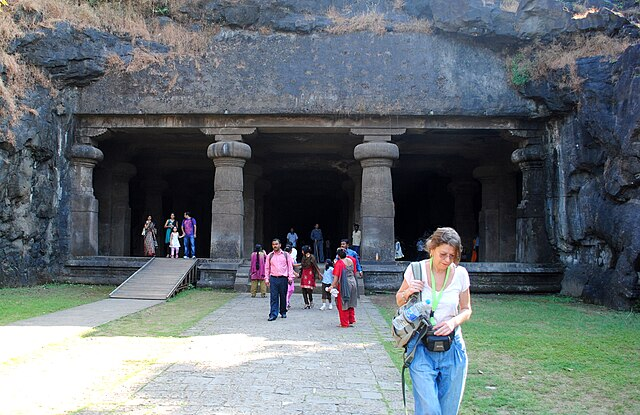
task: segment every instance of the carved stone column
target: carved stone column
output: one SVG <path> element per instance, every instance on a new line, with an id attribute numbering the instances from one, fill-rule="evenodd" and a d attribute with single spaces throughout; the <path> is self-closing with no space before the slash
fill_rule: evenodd
<path id="1" fill-rule="evenodd" d="M 448 189 L 454 196 L 454 227 L 459 234 L 461 238 L 464 250 L 468 254 L 466 260 L 470 260 L 470 253 L 473 247 L 472 244 L 474 238 L 475 238 L 478 227 L 473 205 L 473 200 L 475 195 L 479 190 L 480 186 L 476 181 L 467 179 L 455 179 L 449 184 Z"/>
<path id="2" fill-rule="evenodd" d="M 165 190 L 169 188 L 169 183 L 160 178 L 160 172 L 150 167 L 143 168 L 146 174 L 142 179 L 141 184 L 142 188 L 145 192 L 144 197 L 144 214 L 142 218 L 136 218 L 135 223 L 144 224 L 148 215 L 151 215 L 158 232 L 157 237 L 158 239 L 159 249 L 162 249 L 164 238 L 161 238 L 165 219 L 163 216 L 163 194 Z"/>
<path id="3" fill-rule="evenodd" d="M 135 165 L 123 162 L 110 163 L 106 162 L 99 164 L 94 173 L 94 191 L 100 205 L 99 216 L 99 255 L 114 256 L 130 256 L 130 231 L 131 213 L 129 203 L 129 181 L 136 173 Z"/>
<path id="4" fill-rule="evenodd" d="M 208 157 L 212 159 L 215 167 L 214 190 L 214 197 L 212 203 L 212 220 L 210 257 L 214 259 L 237 260 L 242 259 L 244 240 L 244 203 L 243 192 L 244 188 L 243 173 L 243 168 L 247 160 L 251 159 L 251 148 L 241 141 L 243 135 L 255 133 L 255 129 L 226 128 L 214 129 L 201 129 L 207 135 L 215 135 L 216 142 L 210 145 L 207 152 Z"/>
<path id="5" fill-rule="evenodd" d="M 111 222 L 109 235 L 110 239 L 110 255 L 117 256 L 129 256 L 131 252 L 131 210 L 129 202 L 129 181 L 136 173 L 136 169 L 133 164 L 122 162 L 113 164 L 112 171 Z M 156 223 L 159 227 L 159 236 L 161 233 L 163 223 L 158 222 L 163 218 L 157 218 Z"/>
<path id="6" fill-rule="evenodd" d="M 255 199 L 256 203 L 255 226 L 256 231 L 254 239 L 256 243 L 261 243 L 267 251 L 270 244 L 270 240 L 265 240 L 264 229 L 264 196 L 271 188 L 271 182 L 261 179 L 260 179 L 256 182 L 255 189 Z"/>
<path id="7" fill-rule="evenodd" d="M 406 130 L 402 129 L 351 129 L 352 134 L 364 135 L 364 143 L 357 145 L 354 150 L 354 158 L 360 162 L 362 167 L 361 202 L 362 233 L 361 254 L 362 259 L 369 261 L 376 260 L 394 262 L 394 220 L 395 212 L 393 200 L 391 169 L 394 160 L 399 159 L 399 151 L 398 146 L 390 142 L 393 135 L 403 134 Z"/>
<path id="8" fill-rule="evenodd" d="M 515 260 L 515 223 L 517 196 L 515 175 L 512 171 L 511 166 L 492 165 L 478 167 L 473 172 L 473 176 L 481 182 L 482 188 L 482 208 L 479 216 L 480 248 L 480 262 L 511 262 Z"/>
<path id="9" fill-rule="evenodd" d="M 347 237 L 351 238 L 351 234 L 353 229 L 353 224 L 356 223 L 361 224 L 361 209 L 362 187 L 362 169 L 360 165 L 354 164 L 347 169 L 347 173 L 353 182 L 354 186 L 352 192 L 353 196 L 352 209 L 352 216 L 349 224 L 349 228 Z"/>
<path id="10" fill-rule="evenodd" d="M 245 259 L 250 258 L 252 252 L 255 244 L 258 243 L 256 237 L 256 182 L 262 174 L 262 169 L 260 166 L 253 164 L 249 164 L 244 167 L 244 243 L 243 256 Z"/>
<path id="11" fill-rule="evenodd" d="M 70 254 L 74 256 L 94 256 L 98 254 L 99 241 L 98 222 L 99 224 L 98 214 L 99 210 L 98 201 L 94 196 L 93 185 L 93 171 L 95 167 L 104 157 L 102 151 L 90 144 L 74 144 L 71 149 L 69 155 L 72 181 L 71 188 L 71 194 L 69 232 L 69 246 Z"/>
<path id="12" fill-rule="evenodd" d="M 545 219 L 545 199 L 544 152 L 541 144 L 528 145 L 513 152 L 511 160 L 519 166 L 522 173 L 522 199 L 517 208 L 516 233 L 517 242 L 516 257 L 517 262 L 532 263 L 539 263 L 552 262 L 553 254 L 546 230 Z"/>

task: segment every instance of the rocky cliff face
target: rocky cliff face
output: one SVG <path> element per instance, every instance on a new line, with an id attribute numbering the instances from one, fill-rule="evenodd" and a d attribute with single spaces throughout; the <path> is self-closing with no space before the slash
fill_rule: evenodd
<path id="1" fill-rule="evenodd" d="M 576 110 L 565 117 L 550 122 L 547 133 L 548 159 L 547 167 L 548 175 L 552 179 L 548 184 L 549 216 L 548 227 L 566 270 L 563 285 L 563 292 L 616 308 L 627 309 L 635 305 L 639 296 L 638 274 L 640 270 L 640 232 L 635 224 L 640 223 L 640 78 L 640 44 L 627 49 L 616 62 L 603 61 L 599 58 L 591 58 L 578 61 L 578 73 L 585 80 L 580 93 L 576 95 Z"/>
<path id="2" fill-rule="evenodd" d="M 503 60 L 521 46 L 558 40 L 572 33 L 603 33 L 609 36 L 638 39 L 637 14 L 623 14 L 611 9 L 636 7 L 636 2 L 528 0 L 337 1 L 333 0 L 193 0 L 171 10 L 168 17 L 153 18 L 158 25 L 179 25 L 195 32 L 213 24 L 218 30 L 206 53 L 186 60 L 172 55 L 170 46 L 65 23 L 29 27 L 6 47 L 6 53 L 43 70 L 53 82 L 53 88 L 31 88 L 13 110 L 3 95 L 0 125 L 0 286 L 34 284 L 58 272 L 64 261 L 69 203 L 66 153 L 72 140 L 74 114 L 147 111 L 156 113 L 193 112 L 204 105 L 216 113 L 227 109 L 209 98 L 220 93 L 236 113 L 341 113 L 422 114 L 438 110 L 440 115 L 485 115 L 548 118 L 546 142 L 548 233 L 561 261 L 566 265 L 564 292 L 617 308 L 629 308 L 638 302 L 640 194 L 639 46 L 632 46 L 617 59 L 585 58 L 577 61 L 577 73 L 584 81 L 579 89 L 566 89 L 561 70 L 513 89 Z M 165 57 L 165 63 L 140 71 L 112 71 L 114 60 L 126 67 L 140 50 Z M 16 20 L 41 21 L 46 15 L 17 5 L 0 13 L 13 13 Z M 2 87 L 12 82 L 10 66 L 5 59 L 0 64 Z M 362 102 L 353 99 L 367 89 L 370 99 Z M 227 80 L 238 87 L 230 94 Z M 320 71 L 317 61 L 326 64 Z"/>

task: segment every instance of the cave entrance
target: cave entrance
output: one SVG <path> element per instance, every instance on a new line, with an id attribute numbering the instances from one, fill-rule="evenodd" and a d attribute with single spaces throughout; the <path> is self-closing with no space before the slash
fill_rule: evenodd
<path id="1" fill-rule="evenodd" d="M 416 241 L 439 226 L 453 226 L 460 234 L 466 249 L 462 259 L 469 259 L 473 239 L 478 235 L 486 237 L 491 248 L 480 259 L 506 263 L 514 260 L 516 247 L 515 217 L 522 180 L 510 157 L 518 144 L 512 140 L 504 140 L 501 130 L 483 129 L 407 129 L 407 133 L 393 138 L 401 154 L 391 170 L 395 213 L 393 234 L 402 244 L 405 261 L 417 258 Z M 362 137 L 351 134 L 349 128 L 319 127 L 263 127 L 244 139 L 253 154 L 244 167 L 245 197 L 256 201 L 250 223 L 253 228 L 244 239 L 243 257 L 247 257 L 257 242 L 269 249 L 271 238 L 278 237 L 284 242 L 288 231 L 292 226 L 300 238 L 298 246 L 311 243 L 310 232 L 318 222 L 332 254 L 342 238 L 350 238 L 353 224 L 360 223 L 364 235 L 367 231 L 360 219 L 360 182 L 363 168 L 354 158 L 354 148 L 362 142 Z M 196 128 L 129 128 L 110 130 L 109 137 L 99 143 L 105 159 L 96 168 L 94 179 L 95 195 L 99 202 L 99 254 L 110 256 L 139 256 L 143 254 L 142 227 L 147 216 L 151 213 L 159 230 L 159 255 L 165 255 L 163 224 L 172 211 L 181 222 L 184 212 L 189 210 L 198 223 L 197 256 L 204 259 L 211 256 L 211 213 L 215 168 L 206 151 L 213 139 Z M 248 174 L 253 175 L 252 184 L 248 185 Z"/>
<path id="2" fill-rule="evenodd" d="M 266 177 L 271 184 L 271 191 L 264 197 L 264 237 L 261 243 L 268 248 L 272 239 L 278 237 L 284 245 L 289 229 L 293 227 L 299 238 L 297 246 L 298 254 L 301 254 L 301 247 L 306 244 L 313 247 L 313 242 L 309 236 L 316 223 L 320 225 L 324 239 L 324 256 L 334 257 L 335 250 L 338 246 L 341 238 L 350 238 L 349 218 L 351 213 L 349 198 L 342 186 L 343 182 L 348 179 L 335 172 L 288 171 L 274 174 Z"/>

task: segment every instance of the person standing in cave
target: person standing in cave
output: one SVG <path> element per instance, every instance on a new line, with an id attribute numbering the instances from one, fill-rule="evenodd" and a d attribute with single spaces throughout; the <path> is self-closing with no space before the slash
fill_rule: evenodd
<path id="1" fill-rule="evenodd" d="M 182 222 L 182 233 L 184 236 L 184 258 L 196 258 L 195 243 L 196 236 L 197 230 L 196 220 L 190 216 L 190 212 L 184 212 L 184 219 Z"/>
<path id="2" fill-rule="evenodd" d="M 174 213 L 171 213 L 169 219 L 167 219 L 164 225 L 165 233 L 165 241 L 166 257 L 168 257 L 172 256 L 172 252 L 170 252 L 170 249 L 171 235 L 173 228 L 178 225 L 177 224 Z"/>
<path id="3" fill-rule="evenodd" d="M 298 235 L 297 234 L 294 230 L 294 228 L 292 227 L 286 237 L 287 241 L 287 245 L 288 244 L 292 246 L 292 248 L 296 248 L 297 246 Z"/>
<path id="4" fill-rule="evenodd" d="M 359 256 L 360 254 L 360 247 L 362 235 L 361 231 L 359 228 L 359 223 L 358 225 L 357 223 L 353 225 L 352 240 L 351 246 L 352 250 L 356 252 Z"/>
<path id="5" fill-rule="evenodd" d="M 156 255 L 157 243 L 156 234 L 157 236 L 157 230 L 155 224 L 152 220 L 152 216 L 149 215 L 145 223 L 142 231 L 142 235 L 144 239 L 144 255 L 147 256 L 153 257 Z"/>
<path id="6" fill-rule="evenodd" d="M 316 223 L 313 230 L 311 232 L 310 236 L 313 243 L 314 256 L 316 257 L 319 262 L 324 262 L 324 251 L 323 236 L 322 231 L 318 223 Z"/>

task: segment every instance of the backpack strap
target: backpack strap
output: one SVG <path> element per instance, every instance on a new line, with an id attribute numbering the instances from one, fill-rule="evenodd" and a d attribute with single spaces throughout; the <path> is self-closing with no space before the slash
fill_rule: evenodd
<path id="1" fill-rule="evenodd" d="M 403 404 L 405 413 L 405 415 L 408 415 L 408 411 L 406 401 L 406 388 L 405 371 L 409 366 L 413 360 L 418 343 L 421 340 L 417 340 L 410 353 L 409 351 L 408 353 L 407 346 L 405 346 L 403 358 L 403 365 L 401 373 L 402 383 Z M 421 262 L 411 262 L 411 266 L 413 275 L 416 280 L 422 281 L 422 269 Z M 426 325 L 422 324 L 423 328 L 417 332 L 417 333 L 421 339 L 426 331 Z M 420 301 L 422 301 L 422 292 L 419 292 L 418 295 Z"/>

